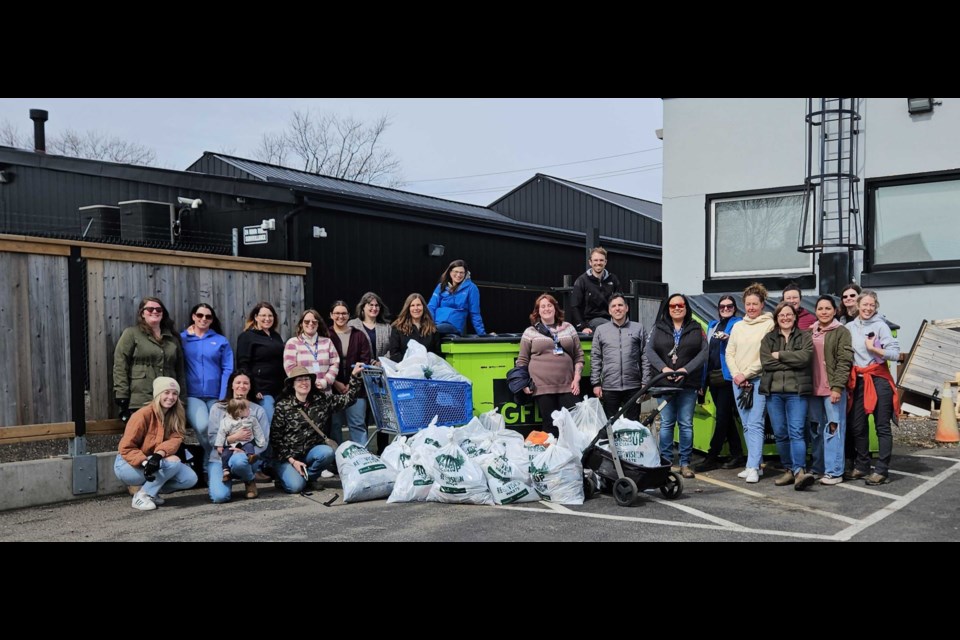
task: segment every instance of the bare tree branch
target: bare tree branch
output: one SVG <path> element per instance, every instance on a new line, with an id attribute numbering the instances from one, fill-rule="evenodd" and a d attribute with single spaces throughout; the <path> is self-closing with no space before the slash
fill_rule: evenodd
<path id="1" fill-rule="evenodd" d="M 382 147 L 382 136 L 391 123 L 385 115 L 370 125 L 350 117 L 343 117 L 332 114 L 317 114 L 307 111 L 295 111 L 287 128 L 283 133 L 264 133 L 259 147 L 253 154 L 259 160 L 299 169 L 307 172 L 373 184 L 401 185 L 400 162 L 389 150 Z"/>
<path id="2" fill-rule="evenodd" d="M 26 135 L 20 133 L 20 129 L 4 118 L 0 123 L 0 145 L 23 149 L 29 148 L 30 144 Z"/>
<path id="3" fill-rule="evenodd" d="M 48 138 L 47 149 L 49 153 L 74 157 L 100 160 L 145 166 L 157 166 L 156 151 L 139 143 L 127 141 L 115 136 L 93 130 L 82 132 L 68 129 L 62 133 Z"/>

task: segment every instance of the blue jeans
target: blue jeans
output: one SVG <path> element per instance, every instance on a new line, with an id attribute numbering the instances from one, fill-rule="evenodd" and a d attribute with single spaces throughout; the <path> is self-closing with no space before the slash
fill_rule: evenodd
<path id="1" fill-rule="evenodd" d="M 792 470 L 796 473 L 806 468 L 806 420 L 808 408 L 808 397 L 787 393 L 771 393 L 767 399 L 766 407 L 776 439 L 776 443 L 781 462 L 786 469 Z"/>
<path id="2" fill-rule="evenodd" d="M 660 415 L 661 422 L 659 440 L 661 457 L 672 462 L 673 454 L 674 425 L 679 424 L 679 442 L 680 466 L 689 466 L 691 460 L 693 447 L 693 417 L 696 404 L 697 394 L 696 390 L 684 388 L 669 398 L 668 404 L 662 411 Z"/>
<path id="3" fill-rule="evenodd" d="M 197 398 L 188 396 L 186 399 L 186 418 L 188 423 L 196 432 L 198 440 L 204 451 L 204 459 L 210 458 L 211 446 L 208 436 L 208 421 L 210 409 L 217 402 L 217 398 Z"/>
<path id="4" fill-rule="evenodd" d="M 437 333 L 444 335 L 461 335 L 461 330 L 455 326 L 448 322 L 443 322 L 436 325 Z"/>
<path id="5" fill-rule="evenodd" d="M 198 479 L 194 471 L 188 466 L 179 461 L 173 462 L 163 459 L 154 481 L 146 482 L 142 467 L 135 467 L 131 465 L 118 454 L 115 460 L 114 467 L 115 475 L 119 481 L 128 486 L 142 486 L 142 490 L 153 498 L 162 492 L 167 493 L 188 489 L 196 485 Z"/>
<path id="6" fill-rule="evenodd" d="M 839 402 L 835 404 L 831 403 L 829 395 L 825 397 L 817 396 L 811 397 L 809 409 L 810 421 L 817 423 L 817 429 L 822 445 L 822 467 L 818 470 L 816 456 L 812 465 L 815 472 L 819 471 L 833 477 L 843 476 L 845 461 L 846 402 L 847 392 L 845 388 L 841 393 Z M 837 425 L 835 433 L 830 433 L 829 426 L 832 422 Z"/>
<path id="7" fill-rule="evenodd" d="M 232 481 L 224 482 L 222 476 L 223 468 L 220 462 L 207 461 L 208 494 L 213 503 L 225 503 L 231 499 Z M 245 483 L 253 482 L 255 473 L 255 468 L 259 461 L 252 467 L 248 461 L 246 454 L 236 453 L 229 460 L 229 466 L 232 476 Z"/>
<path id="8" fill-rule="evenodd" d="M 274 414 L 275 398 L 271 395 L 263 394 L 263 397 L 260 403 L 265 412 L 267 423 L 272 425 L 272 419 Z"/>
<path id="9" fill-rule="evenodd" d="M 322 471 L 330 466 L 335 460 L 334 450 L 326 445 L 316 445 L 307 454 L 304 461 L 307 466 L 307 473 L 310 480 L 316 480 Z M 285 461 L 275 463 L 275 470 L 276 478 L 282 490 L 288 493 L 299 493 L 306 487 L 306 480 L 295 470 L 291 464 Z"/>
<path id="10" fill-rule="evenodd" d="M 333 434 L 330 436 L 339 443 L 342 443 L 342 430 L 345 425 L 349 428 L 349 440 L 365 446 L 368 438 L 367 432 L 366 413 L 367 402 L 365 398 L 357 398 L 355 403 L 345 409 L 333 414 L 331 421 Z"/>
<path id="11" fill-rule="evenodd" d="M 737 406 L 738 412 L 740 416 L 745 440 L 747 447 L 747 460 L 746 467 L 759 469 L 762 460 L 764 439 L 764 419 L 767 397 L 759 393 L 760 377 L 747 380 L 753 384 L 753 405 L 751 409 L 744 410 Z M 740 388 L 731 383 L 735 399 L 739 397 Z"/>

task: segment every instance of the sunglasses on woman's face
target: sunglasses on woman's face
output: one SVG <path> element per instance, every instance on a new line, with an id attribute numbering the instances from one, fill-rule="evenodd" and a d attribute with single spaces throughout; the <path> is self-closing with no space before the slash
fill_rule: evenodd
<path id="1" fill-rule="evenodd" d="M 854 293 L 850 293 L 852 294 L 846 294 L 842 296 L 845 299 L 852 298 L 856 298 L 858 294 Z"/>
<path id="2" fill-rule="evenodd" d="M 162 307 L 144 307 L 143 311 L 150 313 L 157 314 L 162 313 Z"/>
<path id="3" fill-rule="evenodd" d="M 682 303 L 678 303 L 676 304 L 671 304 L 670 303 L 669 308 L 673 310 L 678 310 L 685 309 L 686 304 Z"/>
<path id="4" fill-rule="evenodd" d="M 719 305 L 719 310 L 734 310 L 735 306 L 731 304 L 723 304 Z"/>
<path id="5" fill-rule="evenodd" d="M 203 313 L 198 312 L 194 314 L 197 318 L 201 319 L 210 320 L 214 317 L 212 316 L 214 315 Z"/>

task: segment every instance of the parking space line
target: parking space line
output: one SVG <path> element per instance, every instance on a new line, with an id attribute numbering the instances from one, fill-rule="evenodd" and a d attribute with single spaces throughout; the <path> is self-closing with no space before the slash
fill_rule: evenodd
<path id="1" fill-rule="evenodd" d="M 928 476 L 920 474 L 889 469 L 889 473 L 905 476 L 912 477 L 925 480 L 929 480 L 931 476 Z"/>
<path id="2" fill-rule="evenodd" d="M 853 484 L 854 483 L 846 481 L 836 486 L 845 489 L 894 500 L 899 498 L 899 495 L 890 493 Z"/>
<path id="3" fill-rule="evenodd" d="M 540 500 L 540 504 L 560 513 L 568 514 L 572 514 L 576 512 L 574 512 L 563 505 L 544 500 Z"/>
<path id="4" fill-rule="evenodd" d="M 826 511 L 805 505 L 789 501 L 783 499 L 747 489 L 746 488 L 704 476 L 700 476 L 698 479 L 715 485 L 755 497 L 761 498 L 779 505 L 793 509 L 797 509 L 812 513 L 836 520 L 851 525 L 860 521 L 843 515 Z"/>
<path id="5" fill-rule="evenodd" d="M 910 457 L 935 459 L 939 460 L 948 461 L 955 464 L 960 462 L 960 459 L 940 456 L 920 454 L 910 454 L 909 453 Z"/>
<path id="6" fill-rule="evenodd" d="M 953 475 L 960 471 L 960 460 L 950 459 L 953 465 L 885 507 L 877 511 L 853 525 L 835 534 L 834 538 L 843 541 L 849 540 L 854 536 L 885 518 L 895 513 L 938 485 Z M 919 457 L 935 457 L 933 456 L 915 456 Z"/>
<path id="7" fill-rule="evenodd" d="M 811 533 L 805 533 L 777 530 L 757 529 L 736 525 L 730 527 L 714 524 L 681 522 L 658 519 L 583 512 L 569 510 L 565 511 L 510 505 L 495 507 L 497 508 L 561 516 L 567 515 L 588 518 L 612 520 L 678 527 L 740 533 L 818 540 L 836 540 L 835 535 Z"/>
<path id="8" fill-rule="evenodd" d="M 739 528 L 741 525 L 704 512 L 700 510 L 675 501 L 666 499 L 658 496 L 653 495 L 648 497 L 654 498 L 657 502 L 709 521 L 721 526 L 728 528 Z"/>

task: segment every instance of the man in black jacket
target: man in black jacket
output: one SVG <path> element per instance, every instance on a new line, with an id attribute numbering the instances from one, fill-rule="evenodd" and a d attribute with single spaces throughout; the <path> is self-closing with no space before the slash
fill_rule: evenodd
<path id="1" fill-rule="evenodd" d="M 575 281 L 570 300 L 572 309 L 570 311 L 573 324 L 582 333 L 591 334 L 595 328 L 610 320 L 608 309 L 608 302 L 613 293 L 621 290 L 618 278 L 606 270 L 607 260 L 607 251 L 601 247 L 594 247 L 590 254 L 590 268 Z"/>

